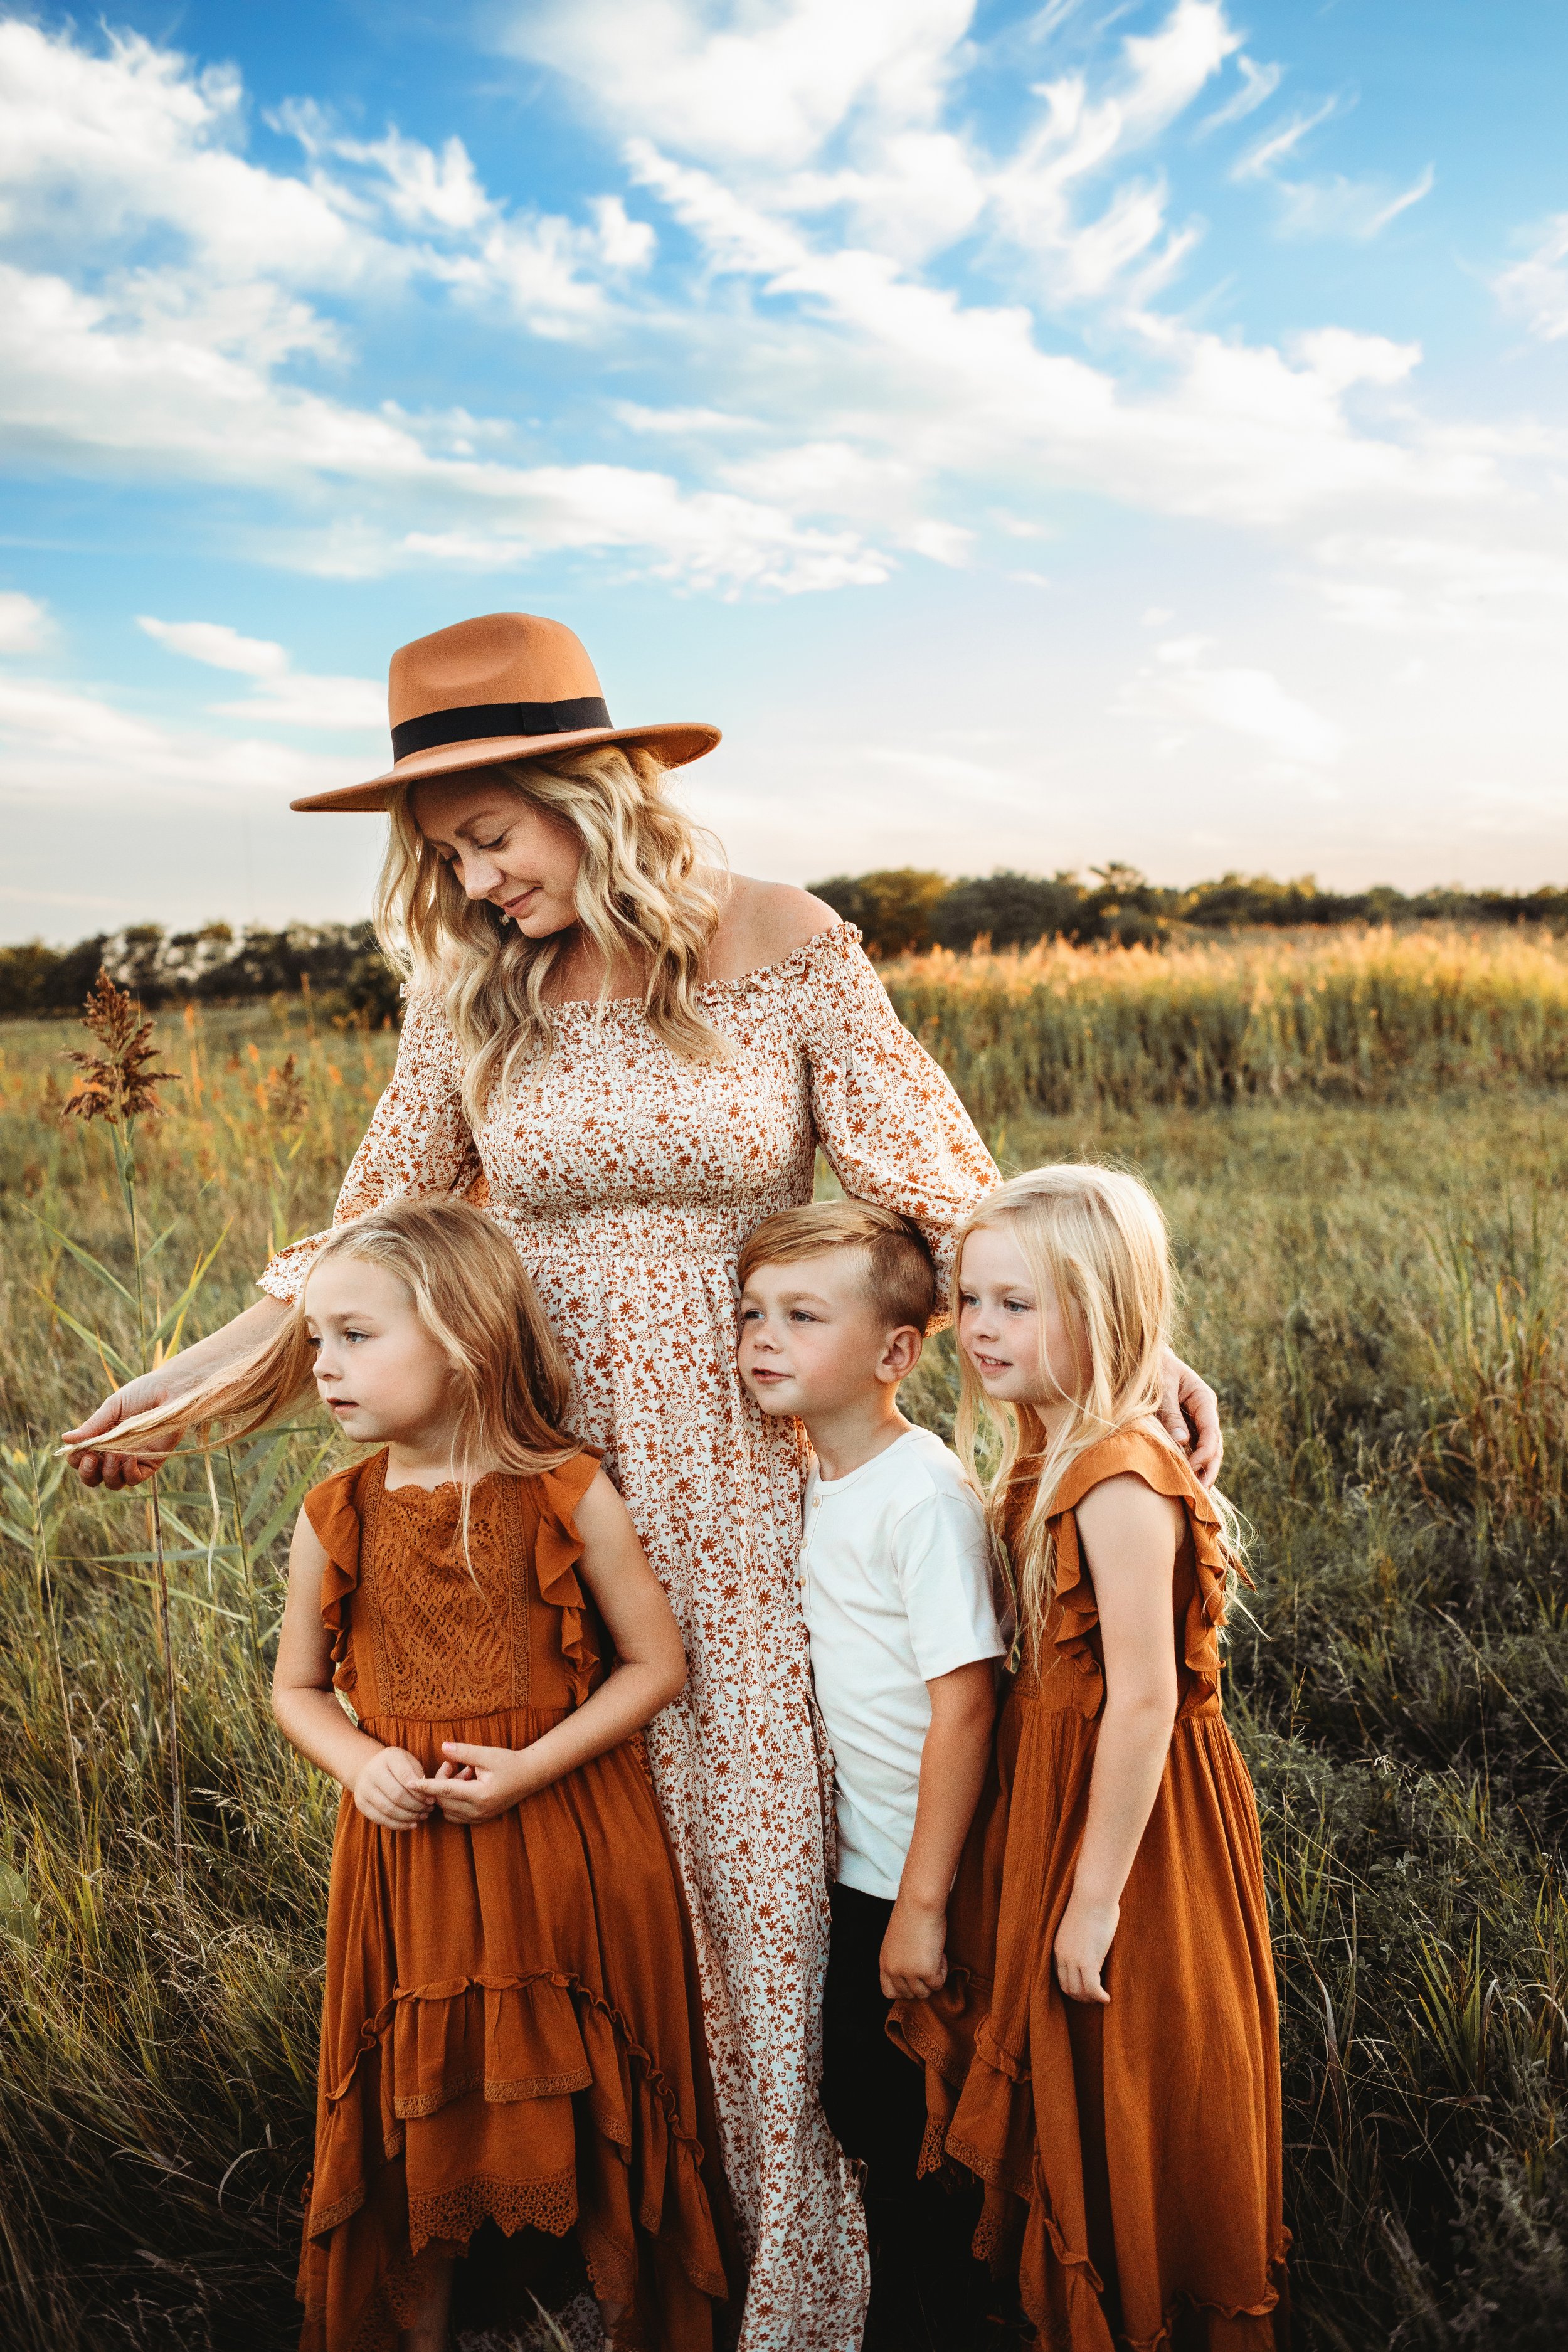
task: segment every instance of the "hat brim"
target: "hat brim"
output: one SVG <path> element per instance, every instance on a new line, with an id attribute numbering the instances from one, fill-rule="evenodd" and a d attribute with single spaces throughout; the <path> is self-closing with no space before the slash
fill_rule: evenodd
<path id="1" fill-rule="evenodd" d="M 721 739 L 719 728 L 701 722 L 665 722 L 642 727 L 594 729 L 547 736 L 515 736 L 468 740 L 410 754 L 384 773 L 363 783 L 304 796 L 289 803 L 292 811 L 385 811 L 407 785 L 436 777 L 455 774 L 508 761 L 536 759 L 564 751 L 578 751 L 617 743 L 656 746 L 668 767 L 685 765 L 710 751 Z"/>

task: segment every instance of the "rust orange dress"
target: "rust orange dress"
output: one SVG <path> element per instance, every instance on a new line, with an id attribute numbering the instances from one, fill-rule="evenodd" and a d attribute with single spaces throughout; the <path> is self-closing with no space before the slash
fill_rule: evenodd
<path id="1" fill-rule="evenodd" d="M 595 2294 L 634 2306 L 622 2339 L 667 2352 L 710 2352 L 723 2332 L 714 2307 L 736 2288 L 706 2066 L 694 1949 L 640 1739 L 603 1754 L 490 1822 L 384 1832 L 342 1798 L 331 1869 L 316 2147 L 300 2277 L 304 2352 L 393 2352 L 424 2248 L 474 2256 L 458 2267 L 459 2312 L 490 2325 L 534 2316 L 530 2294 L 574 2231 Z M 537 1479 L 491 1475 L 473 1487 L 465 1560 L 457 1487 L 385 1489 L 384 1452 L 314 1487 L 304 1507 L 327 1554 L 321 1615 L 333 1638 L 334 1681 L 367 1733 L 437 1767 L 443 1739 L 521 1748 L 561 1720 L 604 1679 L 605 1640 L 574 1569 L 583 1550 L 572 1513 L 600 1465 L 590 1453 Z"/>
<path id="2" fill-rule="evenodd" d="M 898 2003 L 889 2030 L 927 2070 L 927 2165 L 946 2155 L 979 2176 L 986 2194 L 974 2249 L 1013 2276 L 1039 2345 L 1055 2352 L 1281 2351 L 1287 2339 L 1278 2014 L 1258 1822 L 1251 1782 L 1221 1714 L 1219 1637 L 1226 1597 L 1214 1505 L 1170 1442 L 1131 1431 L 1095 1445 L 1070 1469 L 1055 1517 L 1057 1592 L 1039 1673 L 1020 1672 L 1001 1709 L 994 1766 L 956 1879 L 949 1919 L 949 1980 L 929 2001 Z M 1167 1768 L 1122 1895 L 1118 1929 L 1103 1972 L 1109 2007 L 1068 2002 L 1056 1979 L 1052 1949 L 1075 1874 L 1106 1688 L 1093 1585 L 1079 1549 L 1074 1507 L 1095 1485 L 1128 1471 L 1184 1506 L 1188 1527 L 1174 1566 L 1172 1616 L 1180 1698 Z"/>

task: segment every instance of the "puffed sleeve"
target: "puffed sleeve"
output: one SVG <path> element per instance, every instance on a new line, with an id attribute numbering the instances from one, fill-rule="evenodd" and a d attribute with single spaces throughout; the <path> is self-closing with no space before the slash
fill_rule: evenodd
<path id="1" fill-rule="evenodd" d="M 394 1072 L 344 1178 L 334 1210 L 334 1228 L 393 1200 L 466 1194 L 480 1177 L 480 1162 L 461 1100 L 462 1057 L 437 999 L 424 992 L 409 999 Z M 273 1257 L 259 1277 L 259 1287 L 287 1302 L 298 1295 L 310 1264 L 326 1235 L 320 1233 L 295 1242 Z"/>
<path id="2" fill-rule="evenodd" d="M 999 1177 L 994 1161 L 941 1066 L 901 1024 L 851 925 L 818 935 L 803 957 L 802 1002 L 813 1113 L 818 1141 L 846 1193 L 910 1214 L 920 1223 L 936 1256 L 942 1298 L 948 1290 L 953 1228 Z"/>

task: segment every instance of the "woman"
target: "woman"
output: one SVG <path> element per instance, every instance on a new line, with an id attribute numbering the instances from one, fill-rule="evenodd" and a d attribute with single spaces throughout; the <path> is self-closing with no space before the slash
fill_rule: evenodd
<path id="1" fill-rule="evenodd" d="M 343 1181 L 335 1223 L 396 1198 L 462 1193 L 482 1203 L 517 1248 L 574 1364 L 574 1432 L 601 1448 L 679 1622 L 691 1672 L 686 1694 L 650 1727 L 648 1748 L 694 1920 L 723 2148 L 751 2263 L 742 2352 L 854 2352 L 867 2285 L 864 2233 L 854 2185 L 815 2100 L 826 1920 L 824 1828 L 828 1768 L 815 1726 L 795 1578 L 803 1463 L 794 1426 L 768 1423 L 745 1398 L 735 1374 L 735 1253 L 761 1218 L 809 1199 L 819 1144 L 847 1192 L 915 1215 L 945 1265 L 952 1230 L 996 1172 L 945 1076 L 899 1023 L 852 930 L 805 891 L 729 877 L 664 793 L 664 772 L 712 749 L 719 730 L 700 724 L 612 728 L 587 653 L 559 623 L 506 614 L 458 625 L 399 650 L 390 667 L 394 767 L 368 783 L 293 803 L 295 808 L 388 810 L 393 823 L 377 902 L 378 933 L 410 981 L 396 1069 Z M 299 1288 L 321 1235 L 284 1250 L 259 1277 L 268 1298 L 113 1397 L 72 1436 L 89 1441 L 252 1345 Z M 1185 1407 L 1199 1425 L 1198 1468 L 1217 1468 L 1218 1430 L 1210 1391 L 1173 1363 Z M 85 1452 L 82 1475 L 115 1487 L 147 1466 Z"/>

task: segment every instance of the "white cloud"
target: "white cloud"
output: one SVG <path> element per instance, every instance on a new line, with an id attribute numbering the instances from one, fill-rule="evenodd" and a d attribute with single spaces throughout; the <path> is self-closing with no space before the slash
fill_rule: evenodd
<path id="1" fill-rule="evenodd" d="M 170 651 L 218 669 L 237 672 L 255 681 L 255 691 L 244 701 L 209 705 L 213 715 L 321 730 L 379 730 L 386 725 L 385 691 L 374 681 L 348 677 L 313 676 L 293 672 L 287 648 L 273 642 L 245 637 L 225 625 L 204 622 L 172 623 L 140 615 L 138 626 Z"/>
<path id="2" fill-rule="evenodd" d="M 1278 71 L 1247 58 L 1222 0 L 1173 0 L 1148 33 L 1087 43 L 1082 63 L 1041 80 L 1008 152 L 990 153 L 962 105 L 973 45 L 969 0 L 574 0 L 514 15 L 509 39 L 565 77 L 600 126 L 626 134 L 626 193 L 592 197 L 574 217 L 509 208 L 487 191 L 462 142 L 357 133 L 304 100 L 275 119 L 300 144 L 303 177 L 247 161 L 239 84 L 130 36 L 98 51 L 23 23 L 0 25 L 0 169 L 14 193 L 11 257 L 0 265 L 0 427 L 23 458 L 89 476 L 232 487 L 252 499 L 241 551 L 345 578 L 432 563 L 493 574 L 577 551 L 631 573 L 725 594 L 876 585 L 904 551 L 952 565 L 984 555 L 967 520 L 1002 505 L 1022 530 L 1061 489 L 1271 531 L 1362 524 L 1409 532 L 1408 513 L 1503 498 L 1520 436 L 1424 424 L 1411 394 L 1417 348 L 1328 325 L 1284 348 L 1206 331 L 1155 300 L 1197 235 L 1173 215 L 1157 144 L 1238 59 L 1227 121 L 1263 104 Z M 593 347 L 555 418 L 416 414 L 348 392 L 359 328 L 417 300 L 420 334 L 452 303 L 486 327 Z M 1295 202 L 1289 159 L 1333 101 L 1267 133 L 1238 164 Z M 652 352 L 679 354 L 669 404 L 591 393 L 644 391 L 626 364 Z M 965 295 L 956 269 L 927 266 L 959 235 L 983 248 L 987 296 Z M 603 462 L 604 428 L 661 441 L 658 467 Z M 335 680 L 313 707 L 351 712 L 366 682 Z M 1359 213 L 1364 235 L 1417 191 Z M 308 707 L 303 681 L 281 670 L 292 711 Z M 1026 29 L 1047 46 L 1062 11 Z"/>
<path id="3" fill-rule="evenodd" d="M 7 744 L 7 782 L 13 790 L 56 793 L 86 787 L 95 793 L 144 793 L 169 803 L 226 797 L 237 790 L 265 791 L 289 796 L 358 778 L 360 761 L 307 754 L 271 742 L 170 728 L 122 710 L 102 697 L 44 680 L 19 678 L 0 672 L 0 740 Z"/>
<path id="4" fill-rule="evenodd" d="M 169 623 L 146 614 L 138 617 L 138 627 L 167 649 L 204 664 L 265 680 L 282 677 L 289 668 L 289 657 L 281 644 L 245 637 L 225 625 L 204 622 Z"/>
<path id="5" fill-rule="evenodd" d="M 1318 770 L 1336 763 L 1344 749 L 1341 728 L 1285 690 L 1272 672 L 1262 668 L 1218 666 L 1205 658 L 1214 651 L 1210 640 L 1194 636 L 1167 641 L 1155 647 L 1156 666 L 1141 671 L 1129 698 L 1129 708 L 1153 713 L 1178 714 L 1238 736 L 1287 762 Z"/>
<path id="6" fill-rule="evenodd" d="M 1321 569 L 1321 593 L 1332 617 L 1362 631 L 1383 635 L 1478 638 L 1511 636 L 1555 654 L 1561 636 L 1563 606 L 1568 604 L 1568 559 L 1561 552 L 1562 530 L 1552 516 L 1540 519 L 1543 545 L 1511 544 L 1494 536 L 1472 539 L 1350 532 L 1330 536 L 1315 551 Z"/>
<path id="7" fill-rule="evenodd" d="M 1230 175 L 1237 181 L 1271 176 L 1279 163 L 1290 155 L 1310 132 L 1337 111 L 1338 101 L 1331 97 L 1313 108 L 1299 110 L 1289 121 L 1264 133 L 1237 162 Z"/>
<path id="8" fill-rule="evenodd" d="M 1246 118 L 1276 93 L 1282 78 L 1282 68 L 1275 62 L 1259 66 L 1243 52 L 1236 58 L 1241 86 L 1229 100 L 1205 118 L 1198 127 L 1199 135 L 1205 135 Z"/>
<path id="9" fill-rule="evenodd" d="M 1529 331 L 1543 341 L 1555 341 L 1568 335 L 1568 212 L 1553 215 L 1537 234 L 1537 242 L 1527 257 L 1498 273 L 1491 281 L 1494 291 L 1507 312 L 1522 319 Z"/>
<path id="10" fill-rule="evenodd" d="M 661 139 L 679 150 L 702 158 L 786 168 L 805 164 L 858 108 L 884 123 L 929 123 L 937 110 L 973 13 L 971 0 L 753 0 L 738 23 L 714 25 L 710 11 L 668 0 L 549 0 L 514 11 L 500 37 L 512 53 L 554 68 L 611 114 L 658 125 Z"/>
<path id="11" fill-rule="evenodd" d="M 47 607 L 37 599 L 17 591 L 0 592 L 0 655 L 33 652 L 46 644 L 53 632 Z"/>
<path id="12" fill-rule="evenodd" d="M 1266 131 L 1235 163 L 1230 176 L 1237 181 L 1263 180 L 1272 187 L 1279 199 L 1279 226 L 1284 234 L 1302 236 L 1343 236 L 1365 241 L 1375 237 L 1395 219 L 1428 195 L 1436 183 L 1436 168 L 1430 162 L 1405 188 L 1396 189 L 1384 179 L 1354 179 L 1336 173 L 1325 179 L 1292 178 L 1282 168 L 1316 129 L 1341 111 L 1341 100 L 1331 97 L 1313 107 L 1301 109 L 1282 124 Z"/>

